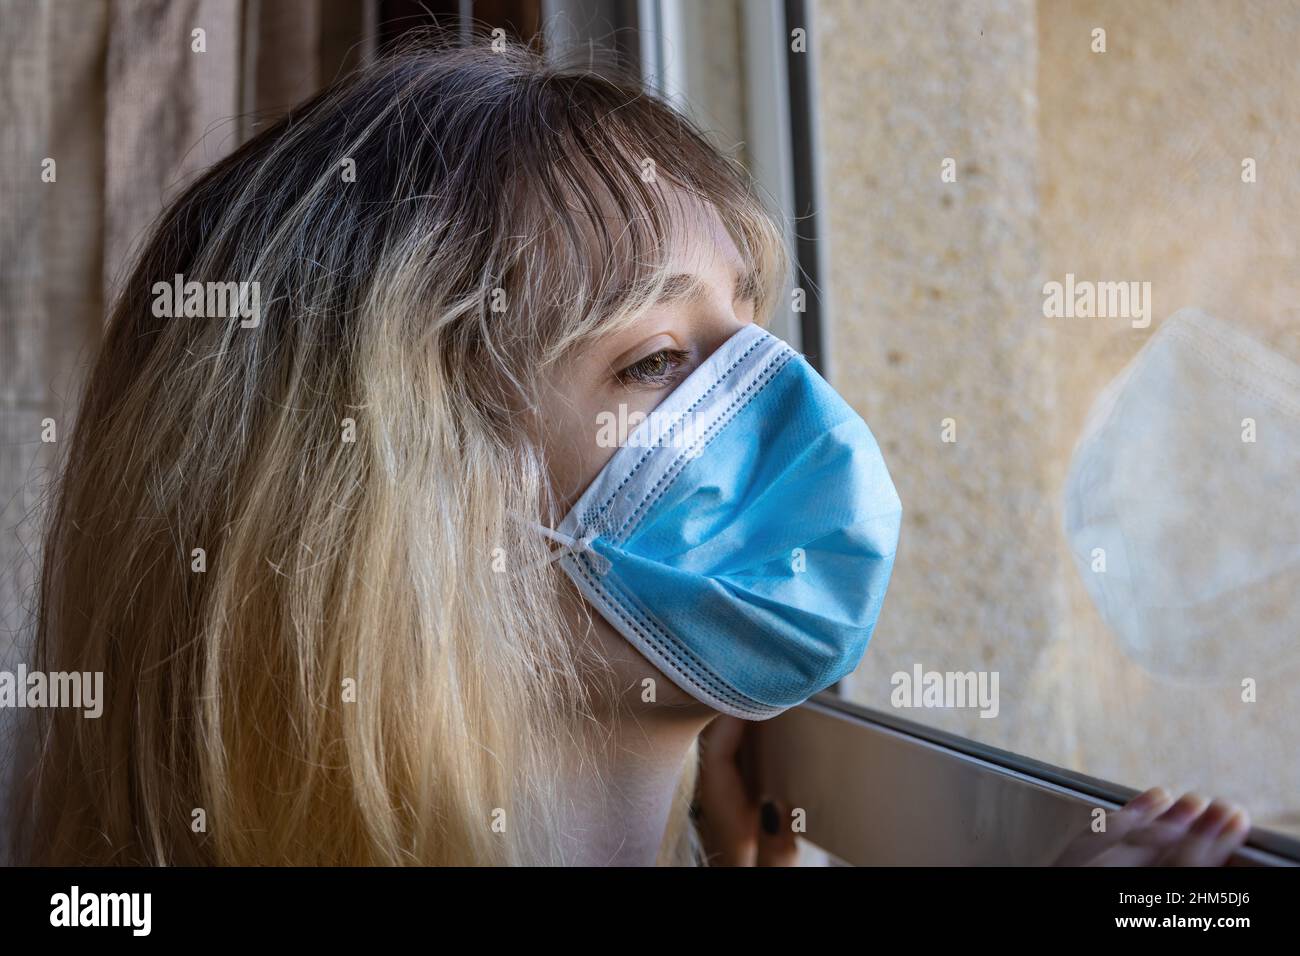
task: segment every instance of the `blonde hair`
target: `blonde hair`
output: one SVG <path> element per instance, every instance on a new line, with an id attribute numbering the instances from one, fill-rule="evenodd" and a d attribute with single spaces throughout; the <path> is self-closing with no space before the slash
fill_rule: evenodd
<path id="1" fill-rule="evenodd" d="M 718 154 L 686 120 L 631 83 L 547 64 L 525 48 L 406 49 L 322 92 L 217 164 L 165 211 L 114 305 L 51 502 L 34 630 L 36 666 L 47 671 L 103 671 L 106 703 L 98 721 L 69 710 L 34 711 L 30 783 L 18 832 L 33 863 L 64 864 L 564 864 L 559 832 L 563 756 L 602 746 L 601 695 L 610 692 L 608 666 L 567 631 L 560 608 L 562 577 L 518 520 L 554 517 L 546 460 L 527 423 L 542 375 L 578 347 L 639 315 L 662 282 L 672 226 L 667 192 L 693 197 L 713 208 L 763 281 L 760 313 L 784 277 L 780 235 L 734 164 Z M 158 318 L 152 288 L 179 275 L 187 282 L 258 282 L 261 315 L 253 328 L 227 318 Z M 660 862 L 692 863 L 693 757 L 686 766 Z"/>

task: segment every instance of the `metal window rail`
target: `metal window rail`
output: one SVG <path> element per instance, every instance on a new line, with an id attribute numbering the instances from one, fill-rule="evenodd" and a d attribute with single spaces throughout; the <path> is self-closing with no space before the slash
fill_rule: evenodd
<path id="1" fill-rule="evenodd" d="M 1116 809 L 1138 792 L 847 702 L 826 692 L 806 704 L 758 725 L 753 755 L 759 791 L 806 813 L 807 840 L 849 864 L 860 865 L 1038 866 L 1051 864 L 1070 841 L 1090 825 L 1094 808 Z M 1231 862 L 1236 865 L 1290 866 L 1300 864 L 1300 840 L 1257 828 Z"/>

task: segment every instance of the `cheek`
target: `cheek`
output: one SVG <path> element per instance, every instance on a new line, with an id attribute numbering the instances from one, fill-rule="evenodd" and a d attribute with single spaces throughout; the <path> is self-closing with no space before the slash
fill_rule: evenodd
<path id="1" fill-rule="evenodd" d="M 558 457 L 552 456 L 551 474 L 555 493 L 566 512 L 578 499 L 611 456 L 612 451 L 598 448 L 587 434 L 565 443 L 566 451 Z"/>
<path id="2" fill-rule="evenodd" d="M 553 491 L 566 512 L 589 485 L 616 449 L 602 446 L 600 426 L 606 412 L 604 404 L 591 395 L 570 395 L 552 405 L 545 423 L 545 445 Z"/>
<path id="3" fill-rule="evenodd" d="M 663 398 L 663 394 L 610 389 L 607 393 L 573 396 L 561 406 L 563 411 L 548 422 L 546 450 L 555 494 L 567 510 L 578 499 L 635 428 Z"/>

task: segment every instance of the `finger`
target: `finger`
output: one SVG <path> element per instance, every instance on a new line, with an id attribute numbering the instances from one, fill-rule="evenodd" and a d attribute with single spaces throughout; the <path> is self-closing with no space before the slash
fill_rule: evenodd
<path id="1" fill-rule="evenodd" d="M 1162 866 L 1194 866 L 1203 865 L 1202 860 L 1213 846 L 1214 839 L 1226 823 L 1233 808 L 1219 801 L 1213 801 L 1191 822 L 1182 836 L 1163 850 L 1155 864 Z"/>
<path id="2" fill-rule="evenodd" d="M 720 715 L 710 723 L 701 736 L 701 761 L 706 764 L 733 763 L 740 748 L 746 727 L 746 721 L 727 715 Z"/>
<path id="3" fill-rule="evenodd" d="M 1092 861 L 1099 855 L 1119 843 L 1133 830 L 1149 822 L 1173 804 L 1173 797 L 1161 787 L 1155 787 L 1144 792 L 1117 810 L 1105 812 L 1105 830 L 1098 832 L 1089 828 L 1073 840 L 1057 861 L 1057 866 L 1078 866 Z"/>
<path id="4" fill-rule="evenodd" d="M 1185 837 L 1191 825 L 1208 806 L 1209 801 L 1197 794 L 1187 793 L 1152 820 L 1130 830 L 1122 840 L 1095 860 L 1093 865 L 1114 866 L 1150 866 L 1155 864 L 1167 850 Z"/>
<path id="5" fill-rule="evenodd" d="M 738 719 L 724 716 L 716 719 L 701 738 L 700 769 L 696 798 L 698 832 L 713 865 L 749 866 L 755 863 L 760 822 L 758 806 L 747 791 L 737 760 L 738 742 L 743 736 L 746 724 Z"/>
<path id="6" fill-rule="evenodd" d="M 1232 855 L 1244 845 L 1249 836 L 1251 828 L 1251 821 L 1248 811 L 1242 807 L 1238 807 L 1216 839 L 1216 851 L 1222 856 L 1222 861 L 1211 865 L 1226 865 L 1231 859 Z"/>
<path id="7" fill-rule="evenodd" d="M 745 721 L 724 715 L 717 718 L 705 732 L 707 739 L 702 739 L 700 751 L 700 779 L 699 786 L 706 814 L 710 808 L 733 815 L 757 812 L 757 803 L 747 791 L 738 760 L 740 745 L 747 725 Z"/>
<path id="8" fill-rule="evenodd" d="M 797 839 L 792 829 L 791 818 L 784 805 L 777 801 L 770 800 L 763 803 L 760 813 L 760 832 L 758 842 L 757 866 L 797 866 L 798 854 Z"/>
<path id="9" fill-rule="evenodd" d="M 1183 838 L 1164 852 L 1156 865 L 1167 866 L 1221 866 L 1236 848 L 1229 839 L 1221 842 L 1219 838 L 1240 808 L 1226 802 L 1214 800 L 1191 825 Z M 1245 833 L 1240 833 L 1240 839 L 1244 840 Z"/>
<path id="10" fill-rule="evenodd" d="M 1109 846 L 1120 843 L 1130 834 L 1158 818 L 1174 804 L 1174 798 L 1162 787 L 1154 787 L 1144 792 L 1119 809 L 1106 815 L 1106 831 L 1096 836 L 1103 838 L 1099 842 Z"/>

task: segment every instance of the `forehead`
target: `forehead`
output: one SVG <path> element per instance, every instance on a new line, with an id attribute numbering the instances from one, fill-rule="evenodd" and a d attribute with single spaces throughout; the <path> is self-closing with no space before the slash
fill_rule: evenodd
<path id="1" fill-rule="evenodd" d="M 629 240 L 633 234 L 654 234 L 673 265 L 681 265 L 716 254 L 731 262 L 740 263 L 741 255 L 717 208 L 711 200 L 663 178 L 651 184 L 642 185 L 638 195 L 630 195 L 610 187 L 609 183 L 594 176 L 593 181 L 571 187 L 571 208 L 584 211 L 593 221 L 584 224 L 585 229 L 613 235 L 619 240 Z"/>
<path id="2" fill-rule="evenodd" d="M 715 272 L 737 275 L 747 271 L 749 266 L 744 260 L 733 239 L 713 205 L 698 199 L 678 193 L 671 201 L 672 211 L 672 229 L 669 239 L 669 252 L 666 263 L 668 272 L 699 275 L 703 276 Z"/>

